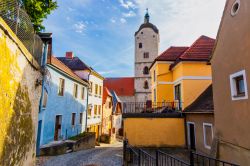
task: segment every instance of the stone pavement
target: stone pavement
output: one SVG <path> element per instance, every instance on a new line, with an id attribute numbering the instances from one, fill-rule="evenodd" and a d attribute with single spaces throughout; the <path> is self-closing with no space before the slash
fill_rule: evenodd
<path id="1" fill-rule="evenodd" d="M 122 148 L 122 142 L 117 142 L 113 144 L 100 144 L 102 145 L 93 149 L 84 150 L 80 151 L 52 157 L 46 158 L 42 157 L 38 158 L 37 162 L 37 166 L 121 166 L 122 164 L 123 151 Z"/>

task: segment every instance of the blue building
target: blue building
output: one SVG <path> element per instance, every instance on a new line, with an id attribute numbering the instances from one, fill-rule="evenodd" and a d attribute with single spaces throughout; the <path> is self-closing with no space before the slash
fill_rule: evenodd
<path id="1" fill-rule="evenodd" d="M 39 113 L 38 128 L 37 143 L 37 147 L 47 144 L 53 141 L 63 140 L 76 135 L 84 131 L 85 131 L 87 122 L 86 123 L 87 117 L 86 111 L 87 105 L 87 91 L 89 86 L 87 81 L 79 77 L 65 65 L 56 58 L 50 55 L 47 59 L 47 63 L 45 72 L 45 76 L 43 89 L 43 93 L 41 103 L 41 107 Z"/>

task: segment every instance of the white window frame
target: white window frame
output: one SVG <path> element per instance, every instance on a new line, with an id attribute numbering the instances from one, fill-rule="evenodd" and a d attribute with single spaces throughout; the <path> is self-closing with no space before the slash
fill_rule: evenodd
<path id="1" fill-rule="evenodd" d="M 192 124 L 194 125 L 194 130 L 195 136 L 194 134 L 195 140 L 195 147 L 197 145 L 196 142 L 196 127 L 194 122 L 188 121 L 187 124 L 188 140 L 188 145 L 190 148 L 191 144 L 190 140 L 191 142 L 190 137 L 190 130 L 189 125 Z"/>
<path id="2" fill-rule="evenodd" d="M 211 133 L 212 131 L 211 135 L 212 133 L 212 141 L 214 136 L 213 133 L 213 124 L 209 123 L 203 123 L 203 136 L 204 140 L 203 138 L 204 143 L 204 147 L 208 149 L 211 149 L 211 146 L 207 145 L 206 140 L 207 142 L 206 137 L 206 133 L 205 129 L 207 129 L 204 127 L 208 126 L 211 127 Z"/>
<path id="3" fill-rule="evenodd" d="M 230 75 L 230 82 L 231 96 L 232 100 L 241 100 L 248 99 L 248 91 L 247 87 L 246 72 L 245 70 L 242 70 L 240 71 Z M 236 85 L 235 78 L 241 76 L 242 74 L 244 82 L 245 96 L 237 96 L 237 89 Z"/>
<path id="4" fill-rule="evenodd" d="M 47 90 L 44 89 L 44 92 L 42 100 L 42 107 L 44 110 L 47 106 L 48 100 L 48 94 Z M 45 106 L 44 104 L 45 101 Z"/>

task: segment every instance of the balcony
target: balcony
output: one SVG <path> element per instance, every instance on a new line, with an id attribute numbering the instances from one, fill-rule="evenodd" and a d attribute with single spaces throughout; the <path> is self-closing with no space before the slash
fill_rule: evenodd
<path id="1" fill-rule="evenodd" d="M 135 102 L 123 103 L 123 112 L 124 114 L 137 113 L 167 113 L 178 112 L 182 112 L 182 107 L 183 103 L 181 102 L 176 101 L 172 102 L 153 102 L 149 101 L 147 102 Z"/>

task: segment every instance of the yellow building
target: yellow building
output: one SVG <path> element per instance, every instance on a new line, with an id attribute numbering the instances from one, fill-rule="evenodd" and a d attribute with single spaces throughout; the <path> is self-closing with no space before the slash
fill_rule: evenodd
<path id="1" fill-rule="evenodd" d="M 212 52 L 214 46 L 215 40 L 211 38 L 205 36 L 201 36 L 189 47 L 171 47 L 169 48 L 159 56 L 154 61 L 150 68 L 150 72 L 152 80 L 151 88 L 152 92 L 152 99 L 153 103 L 157 103 L 157 107 L 159 104 L 166 103 L 170 104 L 175 107 L 182 108 L 182 109 L 189 105 L 210 85 L 212 81 L 211 76 L 211 67 L 208 63 L 209 58 Z"/>
<path id="2" fill-rule="evenodd" d="M 105 87 L 104 86 L 103 93 L 103 105 L 102 122 L 102 134 L 107 134 L 111 136 L 112 130 L 111 132 L 112 128 L 112 114 L 113 106 L 112 102 L 113 104 L 112 96 L 111 92 Z"/>

